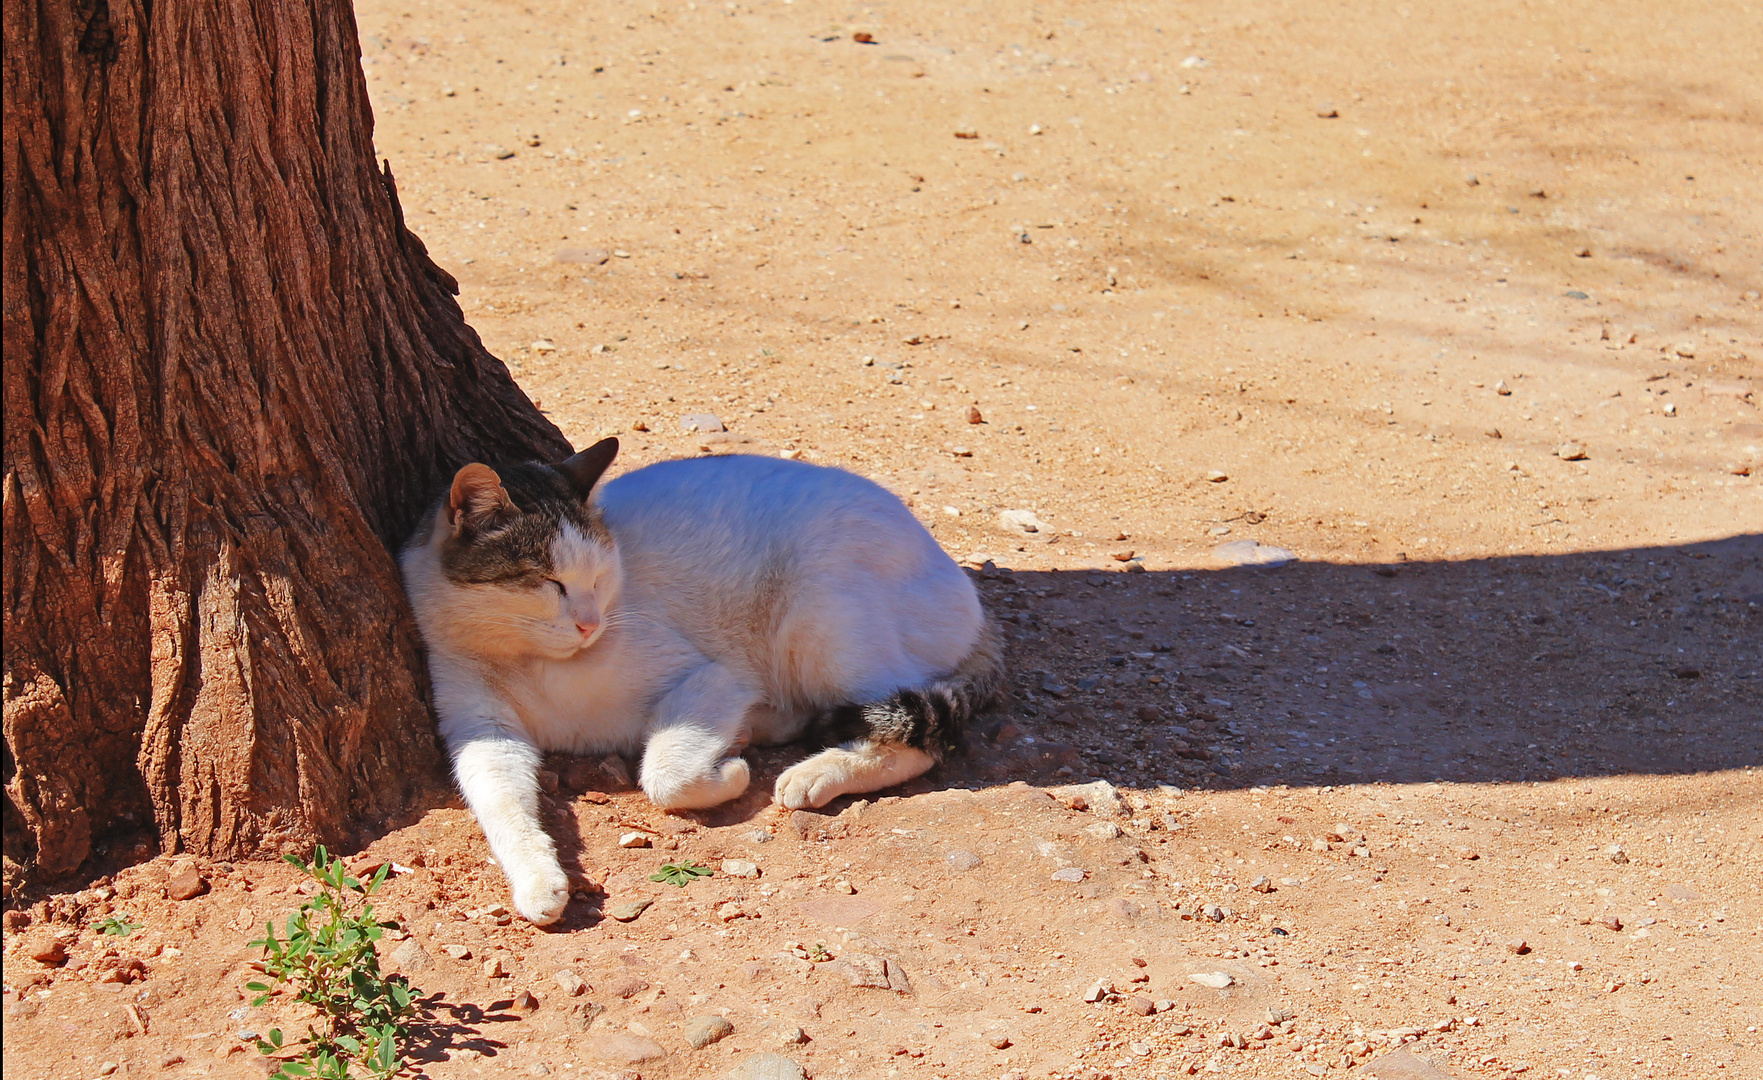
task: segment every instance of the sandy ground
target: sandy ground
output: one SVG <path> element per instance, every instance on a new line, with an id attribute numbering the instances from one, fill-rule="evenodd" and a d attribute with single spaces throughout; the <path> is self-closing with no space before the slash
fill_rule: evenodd
<path id="1" fill-rule="evenodd" d="M 722 1077 L 759 1052 L 781 1053 L 815 1078 L 1447 1076 L 1586 1079 L 1763 1076 L 1763 673 L 1763 471 L 1759 19 L 1744 4 L 1176 5 L 677 4 L 619 8 L 366 2 L 358 9 L 379 134 L 413 228 L 459 281 L 467 317 L 574 442 L 619 433 L 628 465 L 695 453 L 783 453 L 853 469 L 891 486 L 975 575 L 1010 635 L 1015 699 L 976 731 L 969 752 L 901 792 L 790 817 L 751 796 L 711 816 L 664 818 L 597 763 L 558 761 L 549 810 L 585 888 L 560 930 L 498 924 L 504 885 L 469 814 L 443 807 L 371 847 L 409 869 L 387 886 L 406 967 L 431 1004 L 415 1056 L 423 1074 Z M 118 847 L 104 876 L 8 912 L 6 1077 L 262 1075 L 237 1033 L 299 1020 L 288 1004 L 245 1007 L 249 937 L 298 901 L 288 867 L 204 865 L 206 895 L 169 901 L 164 884 L 185 862 Z M 660 862 L 685 858 L 719 870 L 682 890 L 647 880 Z M 688 1023 L 714 1013 L 735 1033 L 694 1051 Z M 761 788 L 800 751 L 756 752 Z M 27 955 L 59 932 L 71 959 L 48 967 Z M 107 913 L 142 925 L 127 939 L 94 932 Z M 655 903 L 628 924 L 603 916 L 642 896 Z M 756 879 L 721 872 L 725 859 L 754 862 Z M 1274 547 L 1297 562 L 1240 566 Z"/>

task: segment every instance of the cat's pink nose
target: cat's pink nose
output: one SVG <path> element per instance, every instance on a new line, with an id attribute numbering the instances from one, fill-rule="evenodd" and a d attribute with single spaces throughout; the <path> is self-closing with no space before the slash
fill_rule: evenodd
<path id="1" fill-rule="evenodd" d="M 578 620 L 576 626 L 583 637 L 589 637 L 597 630 L 600 624 L 596 621 L 583 622 Z"/>

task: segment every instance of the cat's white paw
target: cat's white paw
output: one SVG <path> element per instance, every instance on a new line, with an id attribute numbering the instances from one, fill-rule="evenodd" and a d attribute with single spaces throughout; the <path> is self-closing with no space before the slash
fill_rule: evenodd
<path id="1" fill-rule="evenodd" d="M 561 868 L 554 865 L 541 870 L 509 875 L 515 909 L 520 915 L 536 925 L 549 925 L 560 918 L 569 900 L 569 885 L 567 876 Z"/>
<path id="2" fill-rule="evenodd" d="M 751 779 L 750 766 L 744 758 L 732 757 L 719 763 L 709 775 L 691 775 L 682 778 L 663 770 L 644 778 L 643 785 L 652 802 L 664 809 L 702 809 L 716 806 L 740 796 L 748 787 Z"/>
<path id="3" fill-rule="evenodd" d="M 797 764 L 780 775 L 774 787 L 774 798 L 779 805 L 788 810 L 822 807 L 844 792 L 845 770 L 832 763 L 817 757 Z"/>

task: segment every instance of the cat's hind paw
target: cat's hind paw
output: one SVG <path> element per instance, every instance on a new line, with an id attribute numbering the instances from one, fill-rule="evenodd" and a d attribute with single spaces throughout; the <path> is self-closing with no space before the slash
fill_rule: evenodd
<path id="1" fill-rule="evenodd" d="M 510 876 L 514 907 L 521 916 L 536 925 L 550 925 L 560 918 L 569 901 L 569 884 L 567 876 L 560 867 L 553 866 L 544 869 Z"/>
<path id="2" fill-rule="evenodd" d="M 935 764 L 935 759 L 922 750 L 896 744 L 860 743 L 853 748 L 836 747 L 825 750 L 790 768 L 780 775 L 774 787 L 774 800 L 785 809 L 821 808 L 842 794 L 868 792 L 898 784 L 921 774 Z"/>
<path id="3" fill-rule="evenodd" d="M 822 807 L 843 792 L 838 777 L 823 768 L 811 767 L 813 762 L 804 762 L 788 770 L 779 777 L 774 787 L 774 798 L 778 805 L 788 810 Z"/>

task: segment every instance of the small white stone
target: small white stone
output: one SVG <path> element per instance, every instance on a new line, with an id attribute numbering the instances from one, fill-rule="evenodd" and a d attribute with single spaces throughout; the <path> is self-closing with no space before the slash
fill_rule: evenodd
<path id="1" fill-rule="evenodd" d="M 652 838 L 644 833 L 632 831 L 622 834 L 619 840 L 619 847 L 628 849 L 647 848 L 652 845 Z"/>
<path id="2" fill-rule="evenodd" d="M 1203 986 L 1215 989 L 1224 989 L 1232 985 L 1235 981 L 1233 976 L 1226 972 L 1214 971 L 1212 972 L 1191 972 L 1188 977 L 1191 981 Z"/>
<path id="3" fill-rule="evenodd" d="M 721 868 L 725 876 L 741 878 L 756 878 L 760 876 L 760 871 L 756 864 L 750 861 L 737 859 L 723 860 Z"/>

